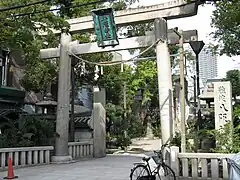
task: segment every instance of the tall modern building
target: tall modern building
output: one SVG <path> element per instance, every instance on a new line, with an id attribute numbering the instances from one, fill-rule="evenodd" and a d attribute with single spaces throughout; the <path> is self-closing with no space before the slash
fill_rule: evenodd
<path id="1" fill-rule="evenodd" d="M 203 84 L 207 84 L 206 83 L 208 79 L 213 79 L 217 77 L 218 73 L 218 68 L 217 57 L 216 55 L 212 53 L 211 49 L 210 49 L 206 47 L 204 48 L 203 48 L 199 55 L 199 68 L 200 72 L 199 73 L 201 81 L 202 79 Z"/>

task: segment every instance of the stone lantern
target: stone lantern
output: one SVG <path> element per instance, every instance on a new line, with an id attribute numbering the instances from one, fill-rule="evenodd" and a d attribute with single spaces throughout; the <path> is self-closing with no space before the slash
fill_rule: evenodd
<path id="1" fill-rule="evenodd" d="M 52 98 L 52 94 L 51 93 L 47 93 L 45 97 L 42 99 L 44 100 L 38 103 L 36 103 L 36 105 L 42 108 L 42 114 L 56 114 L 56 112 L 57 102 Z"/>

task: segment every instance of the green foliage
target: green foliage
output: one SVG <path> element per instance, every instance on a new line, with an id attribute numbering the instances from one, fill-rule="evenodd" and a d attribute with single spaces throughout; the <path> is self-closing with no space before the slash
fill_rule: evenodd
<path id="1" fill-rule="evenodd" d="M 216 141 L 217 145 L 216 148 L 211 151 L 215 152 L 226 153 L 230 153 L 232 151 L 232 147 L 233 143 L 231 141 L 234 139 L 231 139 L 232 131 L 231 133 L 230 123 L 227 124 L 219 130 L 213 130 L 208 132 L 208 134 L 211 134 L 215 139 L 216 137 Z"/>
<path id="2" fill-rule="evenodd" d="M 115 146 L 121 146 L 119 147 L 126 145 L 125 143 L 124 145 L 124 132 L 123 134 L 124 129 L 123 114 L 123 110 L 121 106 L 117 106 L 113 104 L 109 103 L 106 106 L 106 110 L 107 114 L 106 114 L 108 122 L 107 127 L 108 131 L 107 133 L 111 136 L 108 138 L 108 142 L 107 147 L 113 140 Z"/>
<path id="3" fill-rule="evenodd" d="M 240 105 L 239 104 L 235 106 L 233 112 L 233 123 L 234 127 L 237 127 L 240 123 Z"/>
<path id="4" fill-rule="evenodd" d="M 46 145 L 52 145 L 53 142 L 50 141 L 52 140 L 54 133 L 54 123 L 53 121 L 41 120 L 34 117 L 24 117 L 24 119 L 21 118 L 17 119 L 10 119 L 4 122 L 2 121 L 0 125 L 0 130 L 1 128 L 2 133 L 0 137 L 0 148 L 15 147 L 37 146 Z"/>
<path id="5" fill-rule="evenodd" d="M 144 60 L 146 61 L 140 61 L 136 64 L 137 66 L 133 75 L 132 81 L 130 85 L 130 94 L 135 95 L 136 91 L 141 89 L 144 94 L 141 96 L 143 96 L 142 103 L 143 104 L 150 100 L 153 100 L 158 97 L 157 95 L 158 91 L 157 80 L 157 74 L 156 61 L 148 60 Z"/>
<path id="6" fill-rule="evenodd" d="M 214 33 L 213 34 L 215 39 L 218 40 L 221 45 L 219 45 L 220 50 L 221 49 L 220 53 L 222 54 L 226 54 L 229 56 L 240 55 L 240 38 L 239 40 L 240 34 L 240 1 L 238 0 L 230 0 L 232 1 L 227 0 L 224 0 L 216 2 L 216 10 L 214 10 L 212 18 L 212 26 L 216 29 Z"/>
<path id="7" fill-rule="evenodd" d="M 197 140 L 196 135 L 194 135 L 191 133 L 187 133 L 186 136 L 186 151 L 189 152 L 197 152 L 197 148 L 198 149 L 196 145 L 195 143 L 194 145 L 194 142 L 199 142 L 195 140 Z M 173 146 L 181 147 L 181 133 L 176 133 L 176 134 L 172 139 L 170 142 L 170 145 Z M 190 140 L 193 140 L 193 143 L 191 143 Z"/>
<path id="8" fill-rule="evenodd" d="M 181 134 L 180 133 L 176 133 L 176 134 L 173 138 L 170 143 L 171 146 L 176 146 L 181 147 Z"/>
<path id="9" fill-rule="evenodd" d="M 227 80 L 231 82 L 232 88 L 232 95 L 236 100 L 236 97 L 240 95 L 240 71 L 238 70 L 231 70 L 227 72 L 226 75 L 226 79 L 224 80 Z"/>
<path id="10" fill-rule="evenodd" d="M 231 123 L 227 123 L 226 125 L 219 130 L 212 130 L 210 133 L 213 135 L 216 140 L 217 145 L 215 149 L 212 149 L 213 152 L 222 153 L 238 153 L 240 150 L 240 138 L 239 133 L 240 127 L 239 125 L 236 127 L 234 129 Z"/>
<path id="11" fill-rule="evenodd" d="M 116 137 L 116 141 L 115 144 L 118 148 L 119 146 L 123 151 L 123 149 L 131 144 L 131 139 L 129 137 L 125 137 L 122 135 L 116 135 L 115 139 Z"/>
<path id="12" fill-rule="evenodd" d="M 1 47 L 5 48 L 9 48 L 11 50 L 17 50 L 21 56 L 25 61 L 26 67 L 26 75 L 24 79 L 25 88 L 29 90 L 34 89 L 32 90 L 41 91 L 46 88 L 46 84 L 56 75 L 54 71 L 56 68 L 49 64 L 44 62 L 39 59 L 39 55 L 40 49 L 44 47 L 44 42 L 48 42 L 48 46 L 56 47 L 58 43 L 56 38 L 49 30 L 51 28 L 60 29 L 68 26 L 66 22 L 63 19 L 51 12 L 42 13 L 34 14 L 26 16 L 15 17 L 11 15 L 19 14 L 30 13 L 38 11 L 43 11 L 50 10 L 51 6 L 49 3 L 43 3 L 38 5 L 26 7 L 14 10 L 9 11 L 1 12 L 0 19 L 0 31 L 1 35 L 0 39 Z M 18 5 L 22 5 L 28 3 L 35 2 L 37 1 L 31 0 L 27 1 L 23 0 L 4 0 L 0 2 L 1 8 L 14 6 Z M 50 33 L 46 36 L 40 36 L 36 35 L 38 31 L 42 31 L 44 30 Z"/>
<path id="13" fill-rule="evenodd" d="M 214 127 L 214 122 L 212 121 L 213 117 L 212 119 L 211 117 L 211 122 L 205 122 L 203 128 L 206 128 L 200 130 L 197 135 L 192 134 L 192 135 L 197 137 L 201 140 L 206 139 L 206 138 L 213 141 L 216 141 L 217 146 L 216 147 L 211 149 L 212 152 L 223 153 L 238 153 L 240 150 L 240 125 L 239 121 L 240 113 L 240 106 L 235 106 L 233 112 L 233 124 L 229 122 L 225 124 L 226 125 L 219 130 L 215 130 Z"/>
<path id="14" fill-rule="evenodd" d="M 128 128 L 128 136 L 131 138 L 135 138 L 144 137 L 146 133 L 146 128 L 143 123 L 138 116 L 133 115 L 129 114 L 128 117 L 128 123 L 129 121 Z"/>
<path id="15" fill-rule="evenodd" d="M 207 114 L 203 116 L 202 121 L 202 123 L 200 125 L 200 129 L 208 130 L 216 128 L 215 127 L 215 122 L 214 124 L 215 115 L 214 108 L 205 108 L 203 112 L 205 114 L 204 112 L 207 112 Z"/>
<path id="16" fill-rule="evenodd" d="M 152 129 L 154 137 L 158 137 L 161 138 L 161 131 L 160 118 L 154 120 L 156 121 L 152 123 Z"/>
<path id="17" fill-rule="evenodd" d="M 130 67 L 126 66 L 124 68 L 124 72 L 121 72 L 121 68 L 120 65 L 116 65 L 114 66 L 110 66 L 104 67 L 104 73 L 100 78 L 98 83 L 103 87 L 106 89 L 106 93 L 107 95 L 106 99 L 107 103 L 112 103 L 117 105 L 121 105 L 123 102 L 123 86 L 125 81 L 127 85 L 131 78 L 132 78 L 131 73 L 132 69 Z"/>
<path id="18" fill-rule="evenodd" d="M 106 106 L 107 117 L 113 126 L 111 128 L 110 133 L 115 134 L 124 134 L 122 133 L 123 127 L 123 109 L 122 107 L 118 105 L 119 106 L 113 105 L 115 104 L 108 103 Z"/>
<path id="19" fill-rule="evenodd" d="M 123 117 L 123 109 L 121 106 L 117 106 L 110 103 L 106 105 L 107 116 L 108 122 L 107 127 L 110 123 L 110 127 L 108 127 L 109 131 L 110 137 L 108 137 L 108 141 L 114 141 L 114 145 L 120 147 L 124 147 L 130 145 L 131 141 L 129 140 L 132 138 L 140 137 L 144 136 L 145 132 L 145 128 L 143 124 L 137 116 L 131 114 L 127 114 L 127 118 L 125 120 Z M 123 131 L 127 130 L 127 132 L 128 136 L 126 138 Z"/>
<path id="20" fill-rule="evenodd" d="M 49 82 L 53 82 L 54 77 L 56 77 L 57 71 L 57 67 L 50 63 L 51 62 L 43 61 L 40 60 L 34 63 L 32 62 L 26 65 L 26 69 L 23 80 L 22 79 L 25 89 L 28 91 L 33 90 L 31 91 L 38 92 L 45 92 L 47 87 L 49 84 Z"/>

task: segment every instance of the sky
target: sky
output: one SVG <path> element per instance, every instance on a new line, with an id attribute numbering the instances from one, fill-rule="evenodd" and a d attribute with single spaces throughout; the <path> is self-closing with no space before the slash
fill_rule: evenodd
<path id="1" fill-rule="evenodd" d="M 195 29 L 198 30 L 198 36 L 199 40 L 203 40 L 206 44 L 210 43 L 214 43 L 214 41 L 210 38 L 209 34 L 215 30 L 210 27 L 212 13 L 215 7 L 209 4 L 203 6 L 199 6 L 198 10 L 198 14 L 195 16 L 185 18 L 170 20 L 168 22 L 168 26 L 169 30 L 171 28 L 178 27 L 178 29 L 187 30 L 191 30 Z M 231 57 L 231 58 L 224 55 L 225 56 L 218 57 L 218 78 L 222 78 L 226 76 L 225 75 L 227 71 L 238 67 L 240 70 L 240 57 Z M 139 4 L 142 5 L 146 6 L 150 5 L 159 4 L 170 0 L 140 0 Z M 126 52 L 121 53 L 123 54 L 123 59 L 128 59 L 131 57 L 128 52 L 124 51 Z"/>

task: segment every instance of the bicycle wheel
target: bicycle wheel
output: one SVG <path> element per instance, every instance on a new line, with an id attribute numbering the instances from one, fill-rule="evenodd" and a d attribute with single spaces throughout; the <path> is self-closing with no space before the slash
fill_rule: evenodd
<path id="1" fill-rule="evenodd" d="M 151 180 L 151 178 L 150 173 L 148 169 L 145 165 L 141 165 L 141 164 L 136 166 L 131 170 L 130 179 L 131 180 Z"/>
<path id="2" fill-rule="evenodd" d="M 159 168 L 158 175 L 159 179 L 162 180 L 176 180 L 176 177 L 174 172 L 168 165 L 164 164 Z"/>

